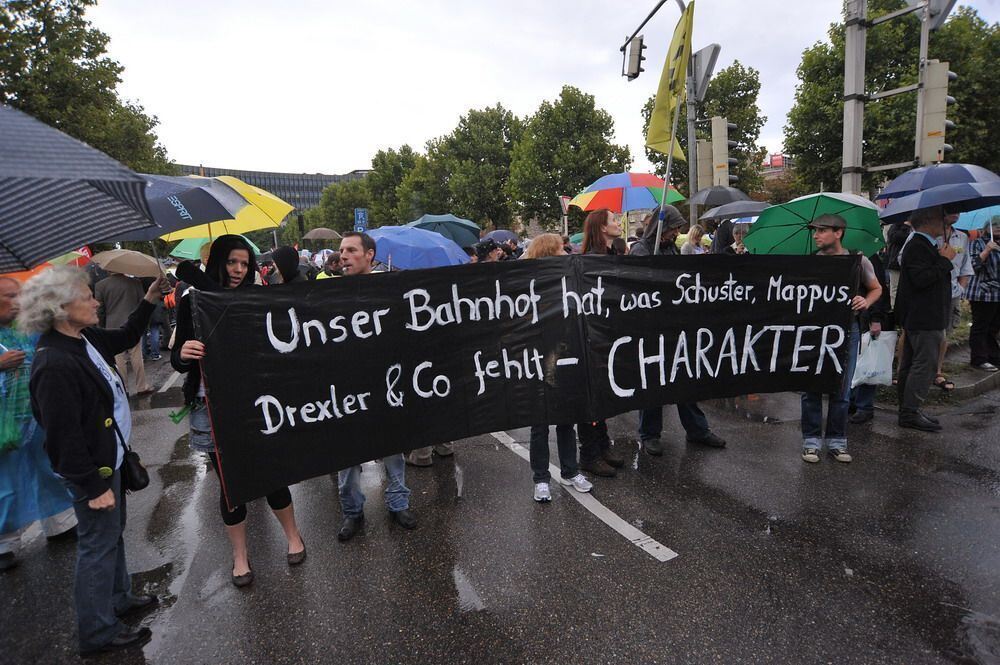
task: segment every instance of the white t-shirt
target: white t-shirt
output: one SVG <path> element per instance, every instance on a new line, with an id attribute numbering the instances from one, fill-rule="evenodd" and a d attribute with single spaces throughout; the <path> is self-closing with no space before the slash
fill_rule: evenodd
<path id="1" fill-rule="evenodd" d="M 92 344 L 84 337 L 88 355 L 92 362 L 108 383 L 111 388 L 114 398 L 114 418 L 124 438 L 124 442 L 116 435 L 118 442 L 115 469 L 120 468 L 124 457 L 124 445 L 129 442 L 132 426 L 131 415 L 126 390 L 117 371 L 111 368 Z"/>

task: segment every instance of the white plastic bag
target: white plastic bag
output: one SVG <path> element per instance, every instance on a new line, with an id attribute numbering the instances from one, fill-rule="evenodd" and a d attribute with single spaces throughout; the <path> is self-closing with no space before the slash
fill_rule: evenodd
<path id="1" fill-rule="evenodd" d="M 883 331 L 874 340 L 868 332 L 863 334 L 855 371 L 852 381 L 852 388 L 862 384 L 875 385 L 892 385 L 892 367 L 897 340 L 897 333 L 893 331 Z"/>

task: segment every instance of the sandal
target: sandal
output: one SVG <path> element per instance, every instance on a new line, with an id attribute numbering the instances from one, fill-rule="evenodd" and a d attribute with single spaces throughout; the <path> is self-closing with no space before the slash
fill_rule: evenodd
<path id="1" fill-rule="evenodd" d="M 939 388 L 945 392 L 951 392 L 956 388 L 955 383 L 949 380 L 943 375 L 937 375 L 933 383 L 934 386 Z"/>

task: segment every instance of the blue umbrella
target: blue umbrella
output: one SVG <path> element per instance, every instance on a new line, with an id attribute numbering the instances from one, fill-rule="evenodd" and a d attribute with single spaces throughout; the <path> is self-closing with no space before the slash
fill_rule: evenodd
<path id="1" fill-rule="evenodd" d="M 508 241 L 518 242 L 519 238 L 517 234 L 512 231 L 505 229 L 498 229 L 486 234 L 483 239 L 488 239 L 493 240 L 498 243 L 504 243 Z"/>
<path id="2" fill-rule="evenodd" d="M 419 228 L 437 233 L 456 242 L 461 247 L 470 247 L 479 242 L 480 226 L 470 220 L 457 217 L 451 214 L 436 215 L 426 214 L 405 226 Z"/>
<path id="3" fill-rule="evenodd" d="M 954 212 L 973 211 L 1000 203 L 1000 180 L 994 182 L 953 184 L 937 186 L 912 194 L 895 199 L 879 213 L 882 223 L 892 223 L 908 219 L 911 213 L 920 209 L 946 205 Z"/>
<path id="4" fill-rule="evenodd" d="M 954 225 L 954 228 L 967 231 L 979 229 L 996 217 L 1000 217 L 1000 204 L 972 211 L 961 213 L 958 219 Z"/>
<path id="5" fill-rule="evenodd" d="M 469 262 L 469 257 L 455 242 L 437 233 L 407 226 L 384 226 L 369 231 L 368 235 L 376 241 L 376 260 L 393 268 L 408 269 L 417 269 L 465 264 Z"/>
<path id="6" fill-rule="evenodd" d="M 878 200 L 898 198 L 941 185 L 975 182 L 995 182 L 1000 181 L 1000 176 L 987 169 L 976 165 L 956 163 L 943 163 L 916 168 L 902 174 L 889 183 L 883 191 L 874 198 Z"/>

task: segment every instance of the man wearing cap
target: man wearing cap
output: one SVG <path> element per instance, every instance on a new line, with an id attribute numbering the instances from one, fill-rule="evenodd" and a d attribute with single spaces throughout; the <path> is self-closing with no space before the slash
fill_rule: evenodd
<path id="1" fill-rule="evenodd" d="M 697 403 L 677 403 L 678 416 L 686 432 L 686 442 L 721 448 L 726 447 L 726 441 L 711 431 L 706 417 Z M 663 449 L 660 439 L 663 428 L 663 407 L 656 407 L 639 411 L 639 437 L 644 451 L 651 456 L 663 456 Z M 659 254 L 664 255 L 681 255 L 676 243 L 678 236 L 688 223 L 673 206 L 667 205 L 663 207 L 664 217 L 659 242 Z M 654 253 L 656 235 L 658 224 L 655 214 L 650 214 L 643 221 L 644 232 L 643 237 L 632 245 L 629 254 L 635 256 L 648 256 Z"/>
<path id="2" fill-rule="evenodd" d="M 899 414 L 899 426 L 936 433 L 942 429 L 938 421 L 919 411 L 937 371 L 937 360 L 951 313 L 952 298 L 951 277 L 956 250 L 946 242 L 938 249 L 937 237 L 944 235 L 945 211 L 938 206 L 915 211 L 910 218 L 913 236 L 900 253 L 900 279 L 895 307 L 897 319 L 905 334 L 898 372 Z"/>
<path id="3" fill-rule="evenodd" d="M 823 393 L 804 393 L 801 398 L 801 426 L 803 438 L 802 459 L 809 463 L 817 463 L 825 438 L 829 455 L 839 462 L 848 463 L 853 460 L 847 449 L 847 428 L 850 390 L 858 353 L 860 337 L 858 322 L 856 316 L 851 321 L 847 361 L 843 369 L 842 384 L 838 392 L 829 394 L 825 433 L 823 425 Z M 846 227 L 845 219 L 837 215 L 820 215 L 809 224 L 817 251 L 816 256 L 850 255 L 849 251 L 843 247 L 842 242 Z M 871 263 L 866 257 L 861 256 L 859 286 L 864 295 L 859 294 L 852 297 L 849 304 L 855 315 L 866 310 L 881 298 L 882 288 Z"/>

